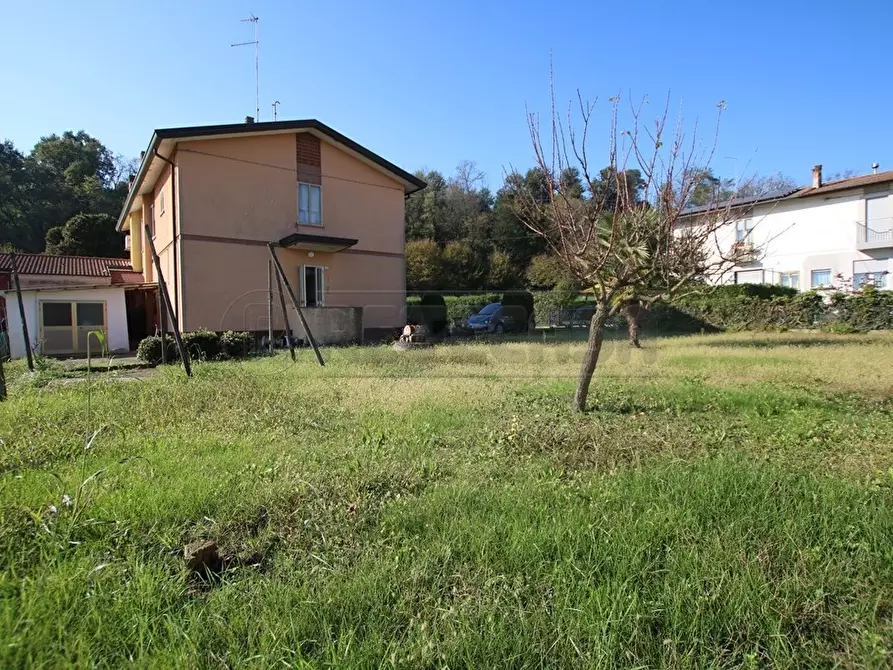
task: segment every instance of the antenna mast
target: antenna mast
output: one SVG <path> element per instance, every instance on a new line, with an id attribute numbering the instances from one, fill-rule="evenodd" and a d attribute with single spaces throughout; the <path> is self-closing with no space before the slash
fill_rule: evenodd
<path id="1" fill-rule="evenodd" d="M 231 44 L 231 47 L 236 47 L 253 45 L 255 53 L 255 76 L 256 104 L 255 119 L 260 122 L 259 111 L 259 51 L 258 28 L 259 18 L 250 13 L 248 18 L 243 19 L 239 22 L 246 22 L 254 24 L 254 41 Z"/>

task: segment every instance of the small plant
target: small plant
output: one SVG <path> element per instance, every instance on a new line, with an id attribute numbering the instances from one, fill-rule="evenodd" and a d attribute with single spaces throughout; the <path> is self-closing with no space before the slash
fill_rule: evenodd
<path id="1" fill-rule="evenodd" d="M 184 333 L 182 337 L 183 344 L 190 357 L 194 359 L 209 361 L 217 359 L 221 352 L 221 338 L 217 333 L 207 330 L 200 330 L 192 332 Z"/>
<path id="2" fill-rule="evenodd" d="M 222 359 L 245 358 L 250 354 L 253 348 L 254 340 L 253 335 L 248 332 L 225 331 L 220 337 L 220 352 L 218 357 Z"/>
<path id="3" fill-rule="evenodd" d="M 137 350 L 137 357 L 141 360 L 151 363 L 158 363 L 165 359 L 170 362 L 178 359 L 178 355 L 174 340 L 170 335 L 165 334 L 164 336 L 153 335 L 145 338 L 139 343 Z M 162 356 L 162 346 L 165 346 L 165 357 Z"/>

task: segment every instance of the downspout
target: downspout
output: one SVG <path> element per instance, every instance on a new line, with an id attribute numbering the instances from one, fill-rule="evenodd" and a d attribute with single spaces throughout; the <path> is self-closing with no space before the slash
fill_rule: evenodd
<path id="1" fill-rule="evenodd" d="M 176 190 L 175 165 L 171 159 L 160 154 L 155 147 L 154 155 L 168 164 L 171 170 L 171 213 L 172 229 L 173 263 L 174 309 L 179 323 L 183 324 L 184 320 L 180 308 L 180 298 L 181 288 L 179 279 L 177 215 L 178 209 L 178 203 Z"/>

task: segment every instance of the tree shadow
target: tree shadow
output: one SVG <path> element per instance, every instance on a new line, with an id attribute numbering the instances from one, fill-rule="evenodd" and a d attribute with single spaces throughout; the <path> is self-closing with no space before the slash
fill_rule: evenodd
<path id="1" fill-rule="evenodd" d="M 840 346 L 842 344 L 876 344 L 877 340 L 865 335 L 852 335 L 840 336 L 833 339 L 822 339 L 815 337 L 800 337 L 778 338 L 761 337 L 755 335 L 751 340 L 731 340 L 709 341 L 698 344 L 702 346 L 722 348 L 767 349 L 786 347 L 794 347 L 811 348 Z"/>

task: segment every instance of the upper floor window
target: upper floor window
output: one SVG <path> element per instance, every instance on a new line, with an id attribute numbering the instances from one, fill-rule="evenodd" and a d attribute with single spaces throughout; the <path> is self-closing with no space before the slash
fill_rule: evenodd
<path id="1" fill-rule="evenodd" d="M 302 183 L 298 183 L 298 223 L 306 225 L 322 225 L 321 208 L 321 186 L 312 184 Z"/>
<path id="2" fill-rule="evenodd" d="M 164 215 L 165 211 L 165 203 L 164 192 L 162 191 L 159 198 L 159 213 L 160 215 Z"/>
<path id="3" fill-rule="evenodd" d="M 749 219 L 736 221 L 736 241 L 745 244 L 753 244 L 752 234 L 753 222 Z"/>
<path id="4" fill-rule="evenodd" d="M 811 288 L 815 289 L 820 288 L 830 288 L 832 284 L 832 276 L 831 269 L 811 270 Z"/>

